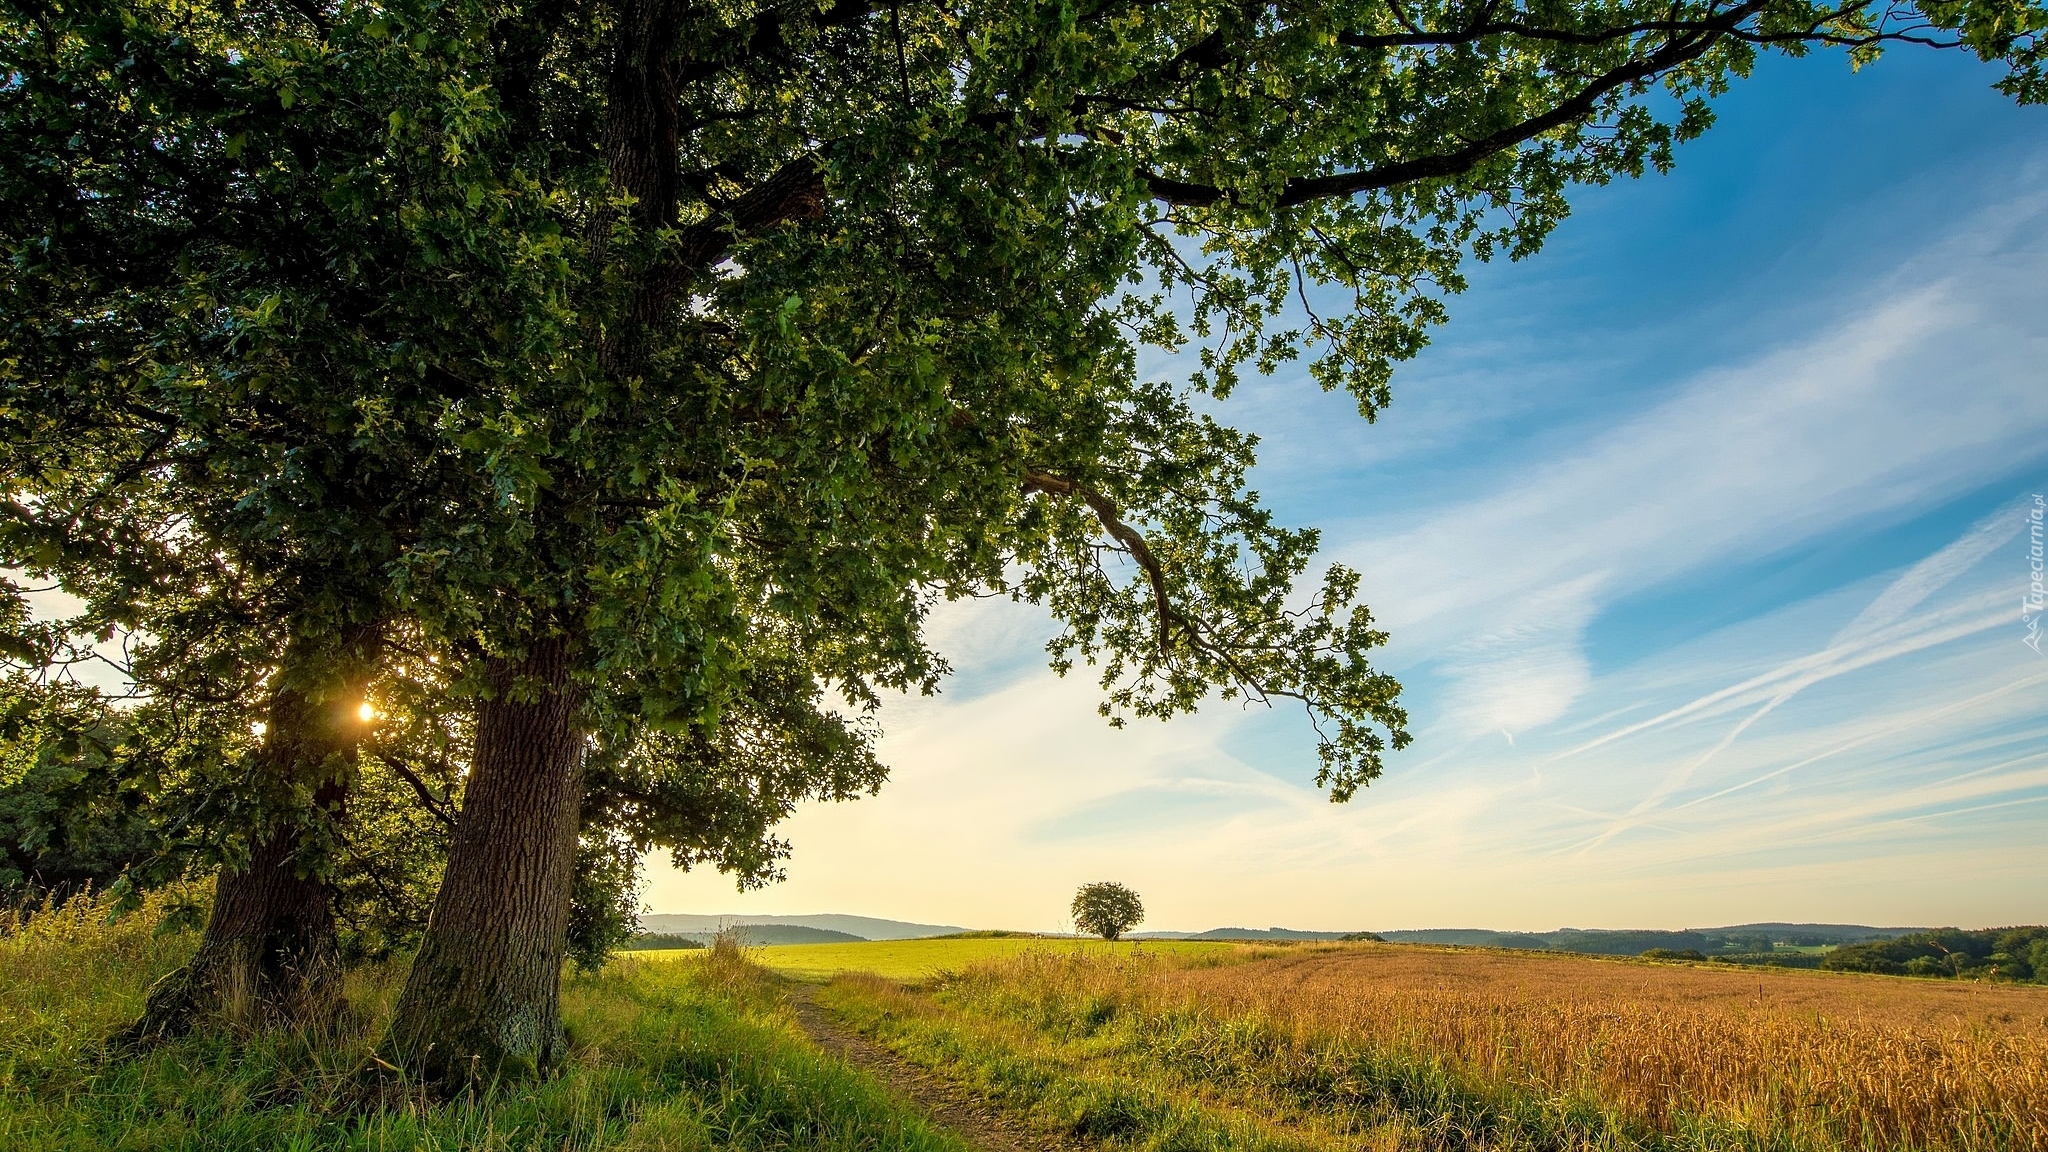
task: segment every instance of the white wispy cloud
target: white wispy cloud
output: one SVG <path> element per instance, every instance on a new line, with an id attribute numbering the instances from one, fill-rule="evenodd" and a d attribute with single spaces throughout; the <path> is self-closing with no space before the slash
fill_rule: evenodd
<path id="1" fill-rule="evenodd" d="M 1377 612 L 1395 634 L 1397 660 L 1428 666 L 1453 680 L 1451 719 L 1471 729 L 1525 731 L 1562 717 L 1586 683 L 1580 652 L 1584 629 L 1609 604 L 1685 573 L 1754 560 L 1795 544 L 1937 505 L 2041 455 L 2048 442 L 2048 392 L 2033 365 L 2048 348 L 2048 282 L 2013 275 L 2015 262 L 2048 262 L 2048 204 L 2034 198 L 1992 211 L 1867 293 L 1833 329 L 1673 388 L 1665 401 L 1614 427 L 1592 430 L 1564 458 L 1531 470 L 1513 469 L 1484 498 L 1430 510 L 1413 526 L 1353 542 L 1340 553 L 1363 570 Z M 1869 630 L 1920 601 L 1952 571 L 1997 546 L 1997 528 L 1985 526 L 1908 576 L 1845 631 Z M 1930 264 L 1947 273 L 1931 283 L 1918 278 Z"/>

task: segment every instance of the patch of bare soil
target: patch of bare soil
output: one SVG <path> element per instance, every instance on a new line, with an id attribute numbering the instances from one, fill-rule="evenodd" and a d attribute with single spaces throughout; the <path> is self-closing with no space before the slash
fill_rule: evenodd
<path id="1" fill-rule="evenodd" d="M 981 1152 L 1070 1152 L 1070 1146 L 999 1113 L 973 1095 L 897 1057 L 888 1050 L 838 1025 L 813 999 L 811 988 L 799 987 L 790 992 L 799 1026 L 825 1051 L 872 1074 L 928 1114 L 933 1121 L 950 1130 Z"/>

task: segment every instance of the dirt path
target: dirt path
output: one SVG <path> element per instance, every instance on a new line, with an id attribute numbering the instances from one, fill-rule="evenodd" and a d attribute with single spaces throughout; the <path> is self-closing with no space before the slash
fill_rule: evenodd
<path id="1" fill-rule="evenodd" d="M 982 1152 L 1070 1152 L 1069 1146 L 1036 1132 L 1000 1114 L 970 1094 L 905 1061 L 884 1048 L 838 1025 L 813 999 L 813 988 L 799 986 L 791 990 L 791 999 L 800 1027 L 829 1053 L 872 1074 L 928 1114 L 930 1118 Z"/>

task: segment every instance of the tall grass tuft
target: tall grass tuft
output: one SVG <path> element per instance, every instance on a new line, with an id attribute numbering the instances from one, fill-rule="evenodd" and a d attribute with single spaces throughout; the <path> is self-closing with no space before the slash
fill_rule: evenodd
<path id="1" fill-rule="evenodd" d="M 140 906 L 120 916 L 115 898 L 87 890 L 64 900 L 0 911 L 0 989 L 0 1087 L 22 1077 L 60 1077 L 97 1049 L 106 1037 L 139 1015 L 151 985 L 183 964 L 195 944 L 194 933 L 174 929 L 210 897 L 210 885 L 190 885 L 156 890 L 143 897 Z"/>

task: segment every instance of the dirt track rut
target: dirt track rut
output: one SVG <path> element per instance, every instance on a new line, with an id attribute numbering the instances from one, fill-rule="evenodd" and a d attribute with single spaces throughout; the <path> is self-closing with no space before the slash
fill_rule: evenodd
<path id="1" fill-rule="evenodd" d="M 1036 1132 L 996 1112 L 966 1092 L 901 1059 L 884 1048 L 838 1025 L 813 999 L 811 988 L 796 988 L 790 995 L 799 1025 L 825 1051 L 871 1073 L 928 1114 L 931 1119 L 951 1131 L 982 1152 L 1072 1152 L 1070 1146 Z"/>

